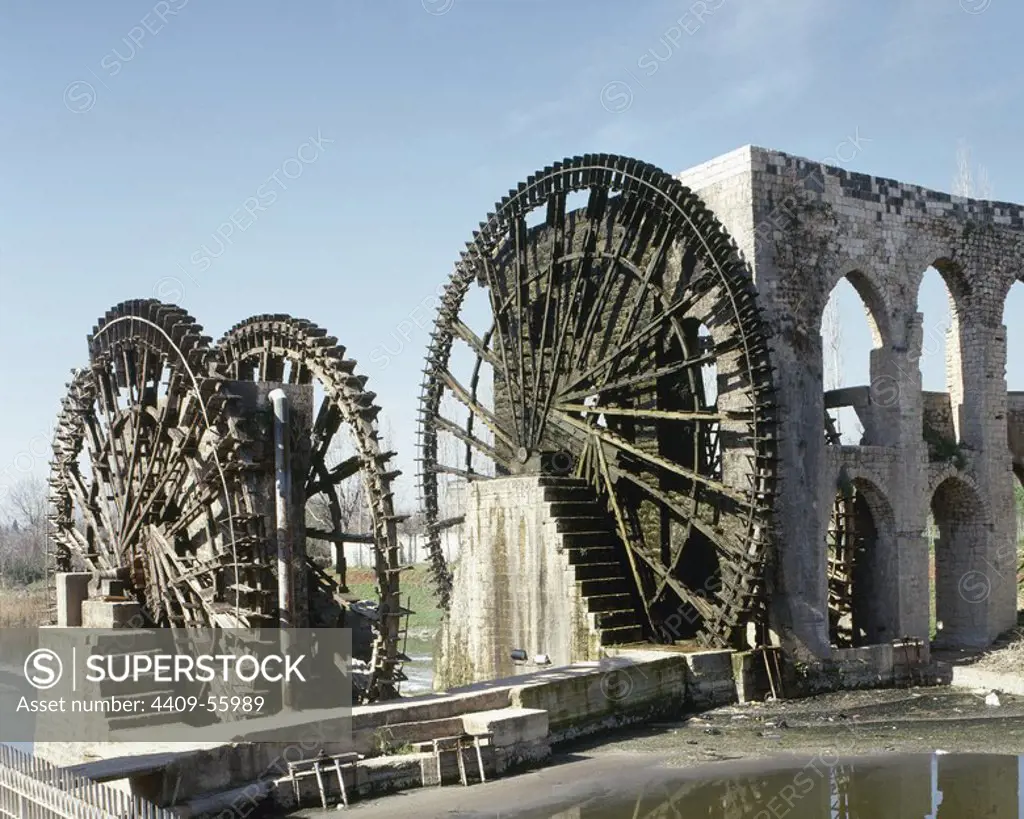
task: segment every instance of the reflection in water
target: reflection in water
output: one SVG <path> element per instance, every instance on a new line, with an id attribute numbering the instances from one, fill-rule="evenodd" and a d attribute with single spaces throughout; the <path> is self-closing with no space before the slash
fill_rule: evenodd
<path id="1" fill-rule="evenodd" d="M 639 794 L 592 801 L 556 814 L 550 819 L 658 819 L 704 817 L 719 819 L 978 819 L 1011 819 L 1022 816 L 1020 782 L 1023 757 L 990 755 L 926 755 L 861 759 L 836 763 L 834 759 L 815 758 L 803 765 L 756 773 L 746 772 L 717 780 L 695 779 L 685 770 L 673 771 L 643 784 Z"/>

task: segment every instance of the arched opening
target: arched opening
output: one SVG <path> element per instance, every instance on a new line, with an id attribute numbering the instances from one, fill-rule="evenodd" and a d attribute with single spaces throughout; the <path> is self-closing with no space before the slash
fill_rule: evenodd
<path id="1" fill-rule="evenodd" d="M 1019 320 L 1024 313 L 1024 282 L 1018 281 L 1011 287 L 1004 304 L 1003 323 L 1006 333 L 1006 371 L 1008 436 L 1014 468 L 1015 544 L 1017 553 L 1018 583 L 1017 605 L 1019 610 L 1024 610 L 1024 324 Z"/>
<path id="2" fill-rule="evenodd" d="M 937 644 L 946 647 L 984 645 L 987 641 L 983 628 L 977 627 L 984 622 L 982 607 L 988 598 L 993 580 L 986 575 L 986 567 L 976 561 L 976 555 L 984 552 L 986 533 L 982 501 L 972 487 L 959 478 L 949 477 L 942 481 L 933 494 L 931 502 L 934 538 L 930 544 L 934 557 L 934 638 Z"/>
<path id="3" fill-rule="evenodd" d="M 846 445 L 858 445 L 871 442 L 872 437 L 864 422 L 869 401 L 872 370 L 870 350 L 880 348 L 883 343 L 879 320 L 884 317 L 884 309 L 869 282 L 857 271 L 852 271 L 839 281 L 833 289 L 822 315 L 821 329 L 823 358 L 823 382 L 829 441 Z"/>
<path id="4" fill-rule="evenodd" d="M 895 539 L 894 518 L 888 501 L 874 485 L 863 479 L 850 479 L 844 475 L 840 477 L 827 532 L 829 620 L 830 642 L 839 648 L 872 644 L 893 639 L 892 627 L 895 617 L 896 596 L 891 567 L 894 561 Z"/>
<path id="5" fill-rule="evenodd" d="M 1024 394 L 1024 322 L 1020 321 L 1024 313 L 1024 281 L 1017 281 L 1011 287 L 1004 302 L 1003 323 L 1006 329 L 1006 383 L 1008 391 Z"/>
<path id="6" fill-rule="evenodd" d="M 1024 466 L 1019 466 L 1015 464 L 1013 481 L 1016 518 L 1015 537 L 1015 544 L 1017 552 L 1017 604 L 1018 612 L 1024 612 Z"/>
<path id="7" fill-rule="evenodd" d="M 962 290 L 956 268 L 949 262 L 938 260 L 924 272 L 918 291 L 918 312 L 921 318 L 921 344 L 919 350 L 912 350 L 912 354 L 917 356 L 923 394 L 923 434 L 932 460 L 950 459 L 960 440 L 958 411 L 963 398 L 962 373 L 960 365 L 958 308 L 956 294 Z"/>

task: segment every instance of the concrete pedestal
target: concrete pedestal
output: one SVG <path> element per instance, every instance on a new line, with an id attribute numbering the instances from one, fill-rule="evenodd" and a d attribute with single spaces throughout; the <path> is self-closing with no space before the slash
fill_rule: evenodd
<path id="1" fill-rule="evenodd" d="M 87 573 L 57 573 L 55 581 L 56 595 L 57 627 L 78 627 L 82 625 L 82 605 L 88 599 L 89 585 L 92 575 Z"/>
<path id="2" fill-rule="evenodd" d="M 124 628 L 141 628 L 144 623 L 139 603 L 122 601 L 85 600 L 81 607 L 81 625 L 86 628 L 101 629 Z"/>
<path id="3" fill-rule="evenodd" d="M 440 652 L 435 665 L 435 688 L 440 689 L 538 671 L 533 658 L 546 654 L 553 667 L 600 658 L 600 638 L 577 578 L 545 494 L 536 477 L 509 477 L 471 484 L 468 488 L 460 558 L 455 567 L 450 613 L 442 627 Z M 512 660 L 514 649 L 525 653 L 525 661 Z"/>

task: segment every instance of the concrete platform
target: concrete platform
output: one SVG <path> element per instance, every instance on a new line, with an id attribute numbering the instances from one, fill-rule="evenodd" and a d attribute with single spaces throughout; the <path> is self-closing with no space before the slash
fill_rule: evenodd
<path id="1" fill-rule="evenodd" d="M 651 720 L 669 720 L 739 701 L 741 689 L 750 700 L 769 690 L 756 673 L 765 658 L 757 652 L 687 651 L 650 646 L 617 649 L 612 657 L 472 685 L 442 694 L 430 694 L 377 705 L 273 717 L 239 724 L 239 742 L 205 742 L 199 730 L 193 743 L 50 744 L 37 752 L 57 764 L 71 765 L 87 776 L 110 782 L 118 779 L 133 792 L 161 805 L 214 805 L 246 793 L 253 799 L 272 799 L 282 807 L 295 807 L 287 763 L 322 754 L 362 753 L 367 757 L 345 774 L 349 797 L 358 798 L 436 783 L 436 760 L 433 755 L 411 752 L 417 744 L 460 733 L 492 736 L 482 755 L 488 778 L 541 763 L 556 745 L 619 726 Z M 888 645 L 847 651 L 821 672 L 805 672 L 819 690 L 829 684 L 888 685 L 905 678 L 897 660 L 905 654 L 907 662 L 921 656 Z M 273 720 L 306 720 L 312 741 L 303 744 L 262 741 Z M 309 779 L 300 791 L 304 804 L 320 804 L 316 783 Z M 442 777 L 458 776 L 454 755 L 442 760 Z"/>

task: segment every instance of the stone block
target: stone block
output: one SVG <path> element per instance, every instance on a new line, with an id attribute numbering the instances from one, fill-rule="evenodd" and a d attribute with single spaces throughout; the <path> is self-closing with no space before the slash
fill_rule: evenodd
<path id="1" fill-rule="evenodd" d="M 732 679 L 732 650 L 713 650 L 688 653 L 684 655 L 688 666 L 692 673 L 698 677 L 716 677 Z"/>
<path id="2" fill-rule="evenodd" d="M 667 653 L 659 659 L 634 662 L 622 657 L 600 663 L 582 664 L 558 670 L 545 680 L 515 688 L 510 693 L 512 704 L 518 707 L 548 711 L 550 742 L 558 742 L 589 734 L 607 727 L 629 724 L 657 717 L 672 717 L 682 714 L 687 705 L 689 671 L 683 654 Z"/>
<path id="3" fill-rule="evenodd" d="M 548 712 L 542 709 L 511 708 L 479 712 L 463 715 L 462 722 L 465 732 L 471 734 L 493 734 L 492 743 L 497 747 L 503 747 L 546 739 L 549 731 Z"/>
<path id="4" fill-rule="evenodd" d="M 82 626 L 86 628 L 101 629 L 124 628 L 141 628 L 143 621 L 140 604 L 129 601 L 119 601 L 85 600 L 82 604 Z"/>
<path id="5" fill-rule="evenodd" d="M 57 573 L 55 579 L 57 622 L 57 627 L 77 627 L 82 626 L 82 605 L 88 599 L 89 583 L 92 577 L 91 573 L 82 573 Z"/>
<path id="6" fill-rule="evenodd" d="M 500 775 L 512 769 L 533 766 L 551 757 L 551 746 L 547 739 L 538 739 L 533 741 L 518 743 L 506 747 L 494 749 L 494 773 Z"/>
<path id="7" fill-rule="evenodd" d="M 466 515 L 458 565 L 454 571 L 450 614 L 442 626 L 434 685 L 439 690 L 536 672 L 536 664 L 513 660 L 512 651 L 522 650 L 528 659 L 547 654 L 553 667 L 598 659 L 600 636 L 592 620 L 568 550 L 562 549 L 563 537 L 546 495 L 546 487 L 535 477 L 508 477 L 469 484 L 466 500 Z"/>

